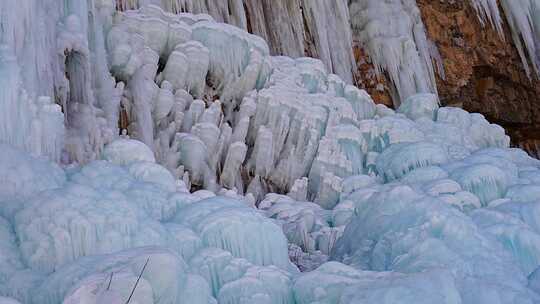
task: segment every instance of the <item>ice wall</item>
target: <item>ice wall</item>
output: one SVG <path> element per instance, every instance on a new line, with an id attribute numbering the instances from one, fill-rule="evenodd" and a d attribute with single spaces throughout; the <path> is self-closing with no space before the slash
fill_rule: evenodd
<path id="1" fill-rule="evenodd" d="M 25 149 L 35 155 L 43 155 L 56 162 L 61 160 L 65 139 L 64 116 L 59 105 L 53 103 L 49 96 L 31 97 L 23 86 L 20 72 L 16 57 L 6 46 L 0 46 L 0 79 L 2 79 L 0 86 L 0 141 Z"/>
<path id="2" fill-rule="evenodd" d="M 18 109 L 8 108 L 1 112 L 12 118 L 1 119 L 4 123 L 2 140 L 24 148 L 37 154 L 47 155 L 54 160 L 60 160 L 63 151 L 67 152 L 65 161 L 85 161 L 96 158 L 104 143 L 110 141 L 117 132 L 118 110 L 117 88 L 108 70 L 102 32 L 109 22 L 114 8 L 111 1 L 36 1 L 32 0 L 18 1 L 8 0 L 0 4 L 1 43 L 2 71 L 11 83 L 4 82 L 8 87 L 2 90 L 2 106 L 8 107 L 15 102 L 30 105 L 22 106 Z M 9 124 L 15 120 L 23 127 L 17 131 Z M 55 138 L 53 134 L 61 134 L 60 129 L 65 129 L 66 136 L 62 139 Z M 53 102 L 61 106 L 64 113 L 62 118 L 59 108 L 50 104 Z M 33 124 L 31 133 L 27 129 L 29 124 Z"/>
<path id="3" fill-rule="evenodd" d="M 150 3 L 160 6 L 167 11 L 175 13 L 188 12 L 198 14 L 207 14 L 213 17 L 216 21 L 231 24 L 257 35 L 267 41 L 273 55 L 285 55 L 293 57 L 301 57 L 307 54 L 323 61 L 329 71 L 339 75 L 348 83 L 352 83 L 356 65 L 352 51 L 352 40 L 349 22 L 349 14 L 346 1 L 342 0 L 335 1 L 313 0 L 281 0 L 277 1 L 261 0 L 250 1 L 242 0 L 222 0 L 212 1 L 190 0 L 168 0 L 142 1 L 117 0 L 117 9 L 121 10 L 134 9 Z"/>
<path id="4" fill-rule="evenodd" d="M 386 72 L 395 88 L 393 96 L 395 106 L 397 106 L 408 97 L 417 93 L 437 93 L 435 78 L 436 69 L 444 78 L 441 59 L 436 46 L 426 37 L 426 33 L 416 1 L 404 0 L 381 1 L 375 0 L 355 0 L 349 2 L 351 21 L 353 36 L 359 40 L 372 60 L 376 68 L 376 72 L 380 74 Z"/>

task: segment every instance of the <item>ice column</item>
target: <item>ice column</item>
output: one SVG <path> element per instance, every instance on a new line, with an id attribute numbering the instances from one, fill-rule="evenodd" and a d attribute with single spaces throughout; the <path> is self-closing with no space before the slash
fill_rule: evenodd
<path id="1" fill-rule="evenodd" d="M 394 105 L 399 106 L 400 102 L 412 95 L 418 93 L 436 93 L 434 62 L 441 59 L 434 44 L 428 40 L 420 12 L 415 1 L 405 0 L 391 0 L 387 1 L 371 0 L 355 0 L 350 3 L 351 24 L 353 29 L 353 35 L 358 38 L 372 59 L 378 73 L 387 72 L 395 87 L 394 98 Z M 438 71 L 442 73 L 442 67 Z"/>

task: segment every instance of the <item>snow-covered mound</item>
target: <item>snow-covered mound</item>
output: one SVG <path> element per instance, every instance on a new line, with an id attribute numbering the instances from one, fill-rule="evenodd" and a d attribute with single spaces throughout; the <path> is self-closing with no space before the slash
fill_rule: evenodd
<path id="1" fill-rule="evenodd" d="M 21 20 L 1 13 L 16 6 L 12 0 L 0 2 L 0 33 L 7 30 L 0 53 L 0 76 L 7 78 L 0 97 L 0 185 L 0 294 L 26 304 L 124 303 L 189 304 L 306 303 L 454 303 L 475 304 L 540 302 L 540 161 L 530 158 L 524 151 L 509 148 L 509 139 L 502 128 L 489 122 L 481 115 L 439 105 L 437 96 L 409 86 L 397 110 L 375 104 L 368 94 L 328 72 L 321 61 L 311 58 L 271 57 L 266 41 L 230 25 L 217 23 L 209 15 L 171 14 L 154 5 L 115 14 L 112 1 L 66 2 L 27 0 L 17 10 Z M 42 29 L 43 41 L 32 32 L 47 21 L 47 11 L 56 29 Z M 34 63 L 53 76 L 32 73 Z M 412 60 L 410 48 L 398 55 Z M 368 23 L 365 35 L 376 35 Z M 396 42 L 382 41 L 374 49 Z M 401 61 L 398 71 L 409 66 Z M 38 53 L 55 55 L 43 59 Z M 376 7 L 377 1 L 363 1 Z"/>

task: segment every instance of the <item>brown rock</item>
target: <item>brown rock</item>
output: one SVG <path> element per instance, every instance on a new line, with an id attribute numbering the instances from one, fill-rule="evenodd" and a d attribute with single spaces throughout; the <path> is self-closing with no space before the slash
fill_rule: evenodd
<path id="1" fill-rule="evenodd" d="M 483 28 L 473 7 L 466 0 L 446 1 L 417 0 L 429 36 L 437 45 L 443 59 L 446 77 L 437 79 L 438 90 L 442 105 L 460 105 L 468 111 L 483 113 L 490 121 L 503 125 L 511 137 L 513 145 L 522 147 L 536 156 L 540 142 L 540 81 L 536 79 L 528 79 L 515 46 L 513 45 L 508 25 L 504 24 L 505 34 L 504 40 L 489 24 Z"/>

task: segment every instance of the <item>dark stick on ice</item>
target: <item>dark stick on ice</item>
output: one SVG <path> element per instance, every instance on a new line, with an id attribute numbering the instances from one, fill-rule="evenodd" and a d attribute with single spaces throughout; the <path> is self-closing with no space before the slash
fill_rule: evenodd
<path id="1" fill-rule="evenodd" d="M 113 274 L 115 272 L 111 272 L 110 277 L 110 278 L 107 289 L 106 288 L 107 292 L 110 288 L 112 282 Z"/>
<path id="2" fill-rule="evenodd" d="M 141 271 L 141 272 L 138 277 L 133 288 L 129 297 L 126 303 L 126 304 L 130 304 L 129 303 L 135 291 L 140 280 L 149 261 L 149 258 L 147 258 L 147 259 Z"/>

